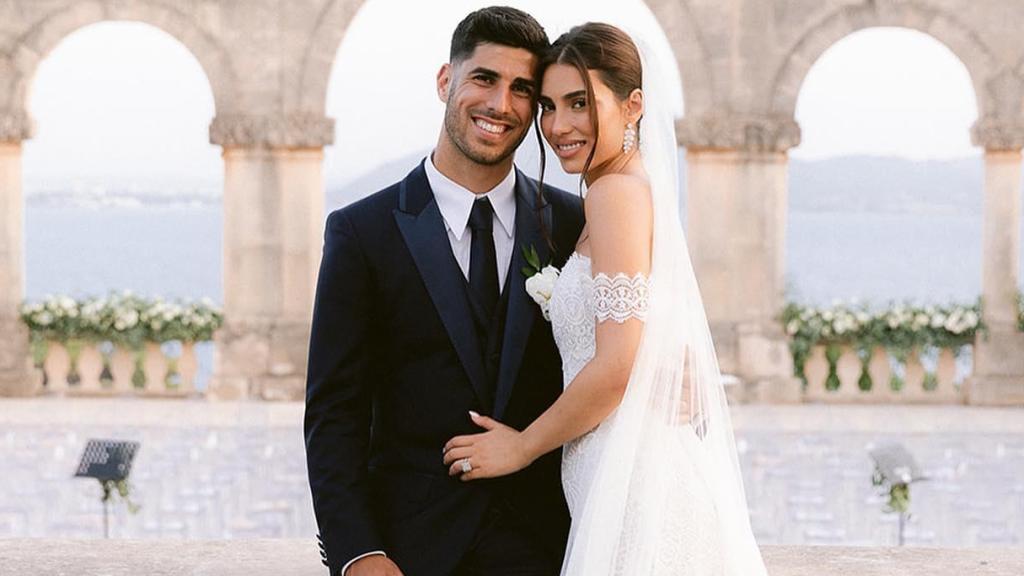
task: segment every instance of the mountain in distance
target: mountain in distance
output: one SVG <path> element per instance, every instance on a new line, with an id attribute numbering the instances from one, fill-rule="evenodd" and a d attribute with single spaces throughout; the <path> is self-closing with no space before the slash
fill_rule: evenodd
<path id="1" fill-rule="evenodd" d="M 789 209 L 800 212 L 851 212 L 872 213 L 963 214 L 980 215 L 983 195 L 983 163 L 981 158 L 919 161 L 890 157 L 849 156 L 815 160 L 791 159 L 789 171 Z M 327 205 L 329 211 L 370 194 L 404 178 L 430 151 L 425 151 L 387 163 L 347 183 L 333 183 L 328 186 Z M 572 192 L 577 190 L 577 177 L 565 174 L 558 168 L 557 159 L 549 154 L 546 181 Z M 537 169 L 536 153 L 517 156 L 517 163 L 528 175 L 536 177 Z"/>
<path id="2" fill-rule="evenodd" d="M 326 188 L 325 205 L 326 212 L 330 212 L 381 190 L 402 179 L 419 164 L 422 159 L 430 152 L 430 149 L 387 162 L 349 181 L 336 180 L 327 182 Z"/>
<path id="3" fill-rule="evenodd" d="M 374 193 L 402 179 L 417 166 L 431 152 L 430 148 L 384 164 L 350 181 L 338 181 L 328 182 L 325 205 L 328 212 Z M 568 175 L 561 170 L 556 157 L 549 149 L 545 177 L 545 183 L 576 193 L 578 187 L 578 176 Z M 536 179 L 539 174 L 539 161 L 535 146 L 525 146 L 516 154 L 516 164 L 525 174 Z"/>
<path id="4" fill-rule="evenodd" d="M 891 157 L 850 156 L 816 160 L 791 160 L 789 174 L 789 209 L 801 212 L 861 212 L 935 214 L 981 214 L 983 194 L 983 162 L 980 157 L 945 160 L 918 161 Z"/>
<path id="5" fill-rule="evenodd" d="M 872 213 L 979 216 L 982 210 L 983 188 L 983 160 L 979 157 L 945 160 L 918 161 L 889 157 L 849 156 L 816 160 L 790 159 L 788 205 L 791 211 L 815 213 Z M 71 181 L 26 182 L 25 203 L 30 206 L 71 206 L 87 208 L 123 207 L 152 208 L 186 206 L 219 206 L 222 194 L 221 183 L 184 179 L 163 179 L 158 182 L 135 182 L 113 185 L 104 184 L 117 177 L 89 182 Z M 424 151 L 387 162 L 349 181 L 330 180 L 326 185 L 325 206 L 328 212 L 376 192 L 405 177 L 430 151 Z M 578 189 L 578 177 L 563 173 L 555 156 L 549 151 L 545 181 L 575 194 Z M 536 148 L 525 145 L 517 155 L 517 165 L 529 176 L 536 178 L 539 172 Z M 680 162 L 684 192 L 680 204 L 685 205 L 685 154 L 681 153 Z"/>

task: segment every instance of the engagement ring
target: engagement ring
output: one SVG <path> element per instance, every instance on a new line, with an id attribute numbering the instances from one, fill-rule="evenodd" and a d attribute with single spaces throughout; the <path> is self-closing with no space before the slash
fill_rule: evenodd
<path id="1" fill-rule="evenodd" d="M 460 460 L 461 471 L 464 473 L 468 473 L 473 469 L 468 458 Z"/>

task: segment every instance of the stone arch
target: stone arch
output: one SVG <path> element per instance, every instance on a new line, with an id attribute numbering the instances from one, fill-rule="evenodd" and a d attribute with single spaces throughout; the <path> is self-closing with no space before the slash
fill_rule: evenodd
<path id="1" fill-rule="evenodd" d="M 317 18 L 311 38 L 302 59 L 300 80 L 297 84 L 297 93 L 285 98 L 298 103 L 298 109 L 307 112 L 323 114 L 326 109 L 326 102 L 329 80 L 337 53 L 348 27 L 365 0 L 331 0 Z M 695 18 L 691 13 L 687 0 L 643 0 L 658 21 L 672 48 L 682 81 L 687 110 L 707 110 L 713 101 L 713 84 L 708 64 L 709 58 L 696 26 Z"/>
<path id="2" fill-rule="evenodd" d="M 710 109 L 715 99 L 715 88 L 710 67 L 710 57 L 702 39 L 688 0 L 643 0 L 657 19 L 672 48 L 682 83 L 682 91 L 686 104 L 685 116 L 693 116 Z"/>
<path id="3" fill-rule="evenodd" d="M 297 103 L 298 109 L 305 112 L 321 114 L 326 113 L 326 102 L 329 81 L 336 56 L 341 43 L 353 19 L 365 0 L 329 0 L 317 18 L 310 36 L 310 40 L 300 62 L 301 75 L 297 84 L 297 93 L 290 97 L 286 93 L 285 97 Z"/>
<path id="4" fill-rule="evenodd" d="M 995 106 L 988 88 L 989 82 L 998 72 L 997 59 L 977 31 L 954 15 L 940 8 L 917 2 L 902 3 L 896 6 L 880 6 L 872 1 L 860 5 L 844 7 L 834 10 L 818 21 L 811 23 L 793 44 L 787 49 L 767 94 L 766 107 L 773 113 L 792 118 L 803 82 L 809 70 L 826 50 L 840 40 L 859 30 L 876 27 L 899 27 L 915 30 L 929 35 L 942 43 L 954 53 L 966 67 L 971 78 L 979 108 L 978 115 L 981 119 Z"/>
<path id="5" fill-rule="evenodd" d="M 40 62 L 68 35 L 88 25 L 108 21 L 133 21 L 150 25 L 166 33 L 184 45 L 196 59 L 202 68 L 213 93 L 216 113 L 222 114 L 239 108 L 238 78 L 228 52 L 214 34 L 205 28 L 198 18 L 199 12 L 183 10 L 149 0 L 131 0 L 123 2 L 98 0 L 62 6 L 36 22 L 15 39 L 6 67 L 0 59 L 0 74 L 7 68 L 12 80 L 7 91 L 0 93 L 0 107 L 18 111 L 25 111 L 31 82 Z"/>

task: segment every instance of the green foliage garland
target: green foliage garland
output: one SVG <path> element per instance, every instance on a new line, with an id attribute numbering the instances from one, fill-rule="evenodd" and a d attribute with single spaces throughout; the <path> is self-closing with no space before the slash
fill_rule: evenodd
<path id="1" fill-rule="evenodd" d="M 76 300 L 66 296 L 48 297 L 39 302 L 25 302 L 20 309 L 21 318 L 31 331 L 34 341 L 55 341 L 110 342 L 137 348 L 148 342 L 162 343 L 171 341 L 198 342 L 211 340 L 215 331 L 223 324 L 223 312 L 207 299 L 196 302 L 169 302 L 159 298 L 147 299 L 126 292 L 105 297 Z"/>

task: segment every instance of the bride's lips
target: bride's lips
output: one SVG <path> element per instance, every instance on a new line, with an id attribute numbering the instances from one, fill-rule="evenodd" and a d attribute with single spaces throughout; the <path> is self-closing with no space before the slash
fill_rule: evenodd
<path id="1" fill-rule="evenodd" d="M 576 155 L 586 147 L 586 140 L 571 140 L 556 144 L 554 147 L 556 154 L 562 159 L 569 159 Z"/>
<path id="2" fill-rule="evenodd" d="M 512 131 L 512 125 L 489 118 L 478 116 L 471 116 L 471 119 L 476 129 L 477 133 L 486 139 L 491 140 L 499 140 L 503 138 Z"/>

